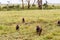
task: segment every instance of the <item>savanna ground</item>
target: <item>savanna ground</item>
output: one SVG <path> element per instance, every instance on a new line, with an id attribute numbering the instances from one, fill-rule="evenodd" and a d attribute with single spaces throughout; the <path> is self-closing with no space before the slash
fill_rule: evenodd
<path id="1" fill-rule="evenodd" d="M 57 21 L 60 20 L 60 10 L 23 10 L 21 11 L 0 11 L 0 40 L 60 40 L 60 26 L 57 25 Z M 35 31 L 37 25 L 40 25 L 41 26 L 43 30 L 41 35 L 39 37 L 36 33 L 36 29 Z M 20 28 L 19 32 L 18 30 L 17 32 L 15 28 L 17 24 L 19 24 Z M 23 24 L 21 19 L 24 17 L 26 21 L 26 24 Z"/>

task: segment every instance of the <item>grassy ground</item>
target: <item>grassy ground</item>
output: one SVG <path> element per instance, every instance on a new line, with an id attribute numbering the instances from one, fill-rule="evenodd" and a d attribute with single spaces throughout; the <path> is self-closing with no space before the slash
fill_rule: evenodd
<path id="1" fill-rule="evenodd" d="M 0 11 L 0 40 L 60 40 L 60 26 L 57 26 L 57 21 L 60 20 L 60 10 L 23 10 L 25 11 L 21 10 L 23 11 Z M 43 31 L 41 35 L 39 37 L 36 33 L 36 29 L 35 31 L 37 25 L 40 25 L 42 27 Z M 15 27 L 18 23 L 20 27 L 20 30 L 18 31 L 15 30 Z M 27 24 L 23 24 L 21 19 L 24 17 L 25 19 Z"/>

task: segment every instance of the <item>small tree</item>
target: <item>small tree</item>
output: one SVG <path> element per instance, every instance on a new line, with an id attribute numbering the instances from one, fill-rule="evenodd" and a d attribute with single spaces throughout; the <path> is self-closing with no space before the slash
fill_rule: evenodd
<path id="1" fill-rule="evenodd" d="M 23 0 L 22 1 L 22 9 L 24 9 L 24 4 Z"/>
<path id="2" fill-rule="evenodd" d="M 46 4 L 45 2 L 43 6 L 45 6 L 46 9 L 48 6 L 48 2 L 46 0 Z"/>
<path id="3" fill-rule="evenodd" d="M 35 1 L 37 0 L 34 0 L 33 4 L 31 5 L 34 6 L 35 6 Z"/>
<path id="4" fill-rule="evenodd" d="M 55 7 L 53 4 L 52 7 Z"/>
<path id="5" fill-rule="evenodd" d="M 44 6 L 48 7 L 48 2 L 46 0 L 46 5 Z"/>
<path id="6" fill-rule="evenodd" d="M 10 1 L 7 1 L 8 5 L 7 3 L 7 10 L 9 10 L 9 7 Z"/>
<path id="7" fill-rule="evenodd" d="M 0 11 L 1 9 L 1 1 L 0 3 Z"/>
<path id="8" fill-rule="evenodd" d="M 42 0 L 38 0 L 38 6 L 41 10 L 42 8 Z"/>
<path id="9" fill-rule="evenodd" d="M 30 7 L 30 0 L 27 0 L 28 4 L 28 10 Z"/>

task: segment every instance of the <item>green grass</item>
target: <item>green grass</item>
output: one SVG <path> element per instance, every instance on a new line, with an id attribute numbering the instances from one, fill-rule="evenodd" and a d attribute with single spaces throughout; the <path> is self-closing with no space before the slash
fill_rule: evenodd
<path id="1" fill-rule="evenodd" d="M 60 20 L 60 10 L 23 10 L 25 11 L 22 10 L 20 11 L 0 11 L 0 40 L 8 40 L 6 39 L 11 40 L 17 40 L 15 39 L 20 40 L 60 40 L 60 26 L 57 26 L 57 21 Z M 37 25 L 41 26 L 43 30 L 42 34 L 39 36 L 36 34 L 36 30 L 35 30 Z M 18 31 L 15 30 L 15 27 L 18 23 L 20 27 L 20 30 Z M 21 19 L 24 17 L 26 21 L 26 23 L 29 23 L 27 24 L 23 24 Z"/>

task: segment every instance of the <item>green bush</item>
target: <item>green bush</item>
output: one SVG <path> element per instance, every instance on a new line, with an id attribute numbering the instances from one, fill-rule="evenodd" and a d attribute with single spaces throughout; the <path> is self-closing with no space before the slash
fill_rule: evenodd
<path id="1" fill-rule="evenodd" d="M 2 28 L 4 27 L 0 26 L 0 30 L 4 29 Z"/>

